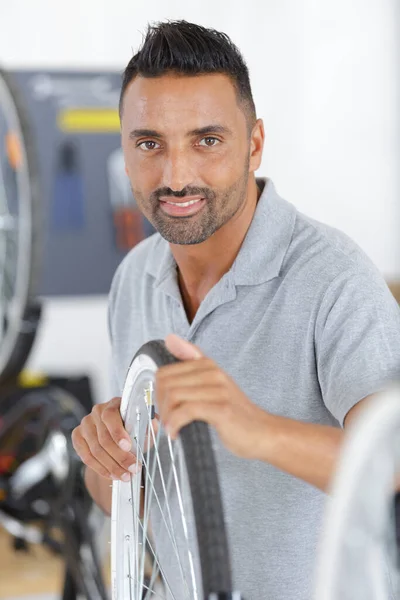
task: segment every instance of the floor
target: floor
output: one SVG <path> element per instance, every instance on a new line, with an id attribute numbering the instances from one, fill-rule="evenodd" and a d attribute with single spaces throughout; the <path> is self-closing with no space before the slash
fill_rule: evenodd
<path id="1" fill-rule="evenodd" d="M 12 546 L 10 536 L 0 528 L 0 600 L 59 600 L 61 591 L 64 570 L 62 562 L 59 558 L 40 546 L 31 545 L 28 552 L 15 552 Z M 108 563 L 104 569 L 107 570 Z"/>

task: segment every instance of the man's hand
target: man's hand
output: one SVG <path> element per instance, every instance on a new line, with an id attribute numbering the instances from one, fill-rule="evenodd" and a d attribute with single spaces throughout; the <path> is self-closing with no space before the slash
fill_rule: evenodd
<path id="1" fill-rule="evenodd" d="M 75 450 L 83 462 L 93 471 L 104 478 L 113 479 L 130 480 L 131 473 L 137 473 L 137 462 L 136 457 L 131 451 L 131 438 L 124 428 L 120 413 L 120 406 L 121 398 L 114 398 L 107 403 L 95 405 L 90 414 L 84 417 L 81 423 L 72 433 L 72 442 Z"/>
<path id="2" fill-rule="evenodd" d="M 169 335 L 165 341 L 168 350 L 183 362 L 162 367 L 156 373 L 156 393 L 161 420 L 173 439 L 182 427 L 195 420 L 205 421 L 215 428 L 221 440 L 228 449 L 239 456 L 247 458 L 259 458 L 259 447 L 265 434 L 267 413 L 255 405 L 224 371 L 212 360 L 203 356 L 197 347 L 175 335 Z"/>

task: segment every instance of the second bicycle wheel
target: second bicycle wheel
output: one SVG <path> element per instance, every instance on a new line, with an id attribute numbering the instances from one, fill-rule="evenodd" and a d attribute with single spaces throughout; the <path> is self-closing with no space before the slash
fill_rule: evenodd
<path id="1" fill-rule="evenodd" d="M 232 590 L 229 555 L 217 472 L 208 425 L 201 422 L 194 422 L 183 428 L 176 441 L 172 441 L 157 418 L 157 405 L 154 391 L 156 370 L 160 367 L 177 361 L 166 349 L 162 341 L 152 341 L 142 347 L 134 358 L 127 376 L 121 403 L 121 415 L 133 445 L 132 451 L 136 453 L 143 468 L 126 483 L 117 480 L 113 484 L 112 511 L 112 586 L 113 600 L 150 600 L 157 599 L 180 600 L 212 600 L 234 598 Z"/>
<path id="2" fill-rule="evenodd" d="M 36 298 L 41 256 L 40 234 L 41 230 L 40 197 L 38 170 L 36 163 L 36 151 L 23 102 L 10 75 L 0 69 L 0 382 L 3 383 L 19 374 L 27 359 L 33 343 L 40 316 L 40 304 Z"/>

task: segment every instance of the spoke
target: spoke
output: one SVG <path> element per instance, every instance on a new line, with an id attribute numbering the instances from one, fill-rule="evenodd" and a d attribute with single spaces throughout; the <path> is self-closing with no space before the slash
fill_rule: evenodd
<path id="1" fill-rule="evenodd" d="M 172 449 L 171 439 L 168 435 L 168 444 L 170 452 L 172 467 L 178 496 L 179 508 L 180 506 L 182 524 L 187 543 L 188 553 L 193 584 L 193 591 L 195 595 L 195 600 L 198 600 L 198 595 L 195 578 L 193 559 L 192 553 L 189 547 L 188 530 L 186 520 L 184 513 L 183 506 L 181 491 L 177 479 L 177 474 L 175 460 Z"/>
<path id="2" fill-rule="evenodd" d="M 154 589 L 154 585 L 159 574 L 159 572 L 158 568 L 155 568 L 153 563 L 152 568 L 152 573 L 149 585 L 150 590 Z M 146 594 L 146 596 L 145 600 L 147 600 L 148 596 L 148 594 Z"/>
<path id="3" fill-rule="evenodd" d="M 152 498 L 153 494 L 160 510 L 161 515 L 167 530 L 167 532 L 172 543 L 173 544 L 182 578 L 183 578 L 186 588 L 190 598 L 189 588 L 183 567 L 181 561 L 177 541 L 173 531 L 169 527 L 167 522 L 157 493 L 153 481 L 153 479 L 149 478 L 151 485 L 151 489 L 150 493 Z M 164 483 L 163 487 L 164 489 L 165 498 L 167 503 L 170 521 L 172 526 L 172 519 L 171 514 L 169 509 L 168 496 Z M 146 460 L 140 448 L 138 449 L 141 453 L 141 459 L 145 467 L 147 473 L 147 465 Z M 167 485 L 167 490 L 169 490 L 172 479 L 170 475 Z M 152 500 L 150 498 L 149 502 Z M 171 473 L 172 476 L 172 470 Z"/>
<path id="4" fill-rule="evenodd" d="M 161 515 L 166 527 L 167 532 L 174 547 L 181 575 L 184 581 L 189 598 L 190 600 L 190 594 L 189 587 L 179 553 L 177 541 L 173 531 L 168 525 L 155 488 L 154 481 L 154 471 L 153 473 L 153 477 L 149 478 L 151 485 L 151 491 L 149 495 L 149 502 L 150 504 L 153 494 L 156 500 L 160 510 Z M 161 480 L 167 509 L 171 527 L 173 527 L 173 523 L 168 498 L 168 493 L 172 479 L 172 469 L 170 472 L 167 487 L 165 486 L 165 482 L 159 458 L 158 447 L 155 440 L 154 429 L 151 423 L 152 434 L 153 432 L 154 446 L 155 450 L 154 454 L 157 460 Z M 148 473 L 146 460 L 140 448 L 141 455 L 141 459 L 146 469 L 146 473 Z"/>
<path id="5" fill-rule="evenodd" d="M 161 596 L 158 592 L 155 592 L 152 588 L 147 586 L 143 583 L 142 587 L 152 594 L 158 598 L 160 598 L 163 600 L 167 600 L 165 595 Z M 149 596 L 147 592 L 146 595 L 145 600 L 149 597 Z"/>
<path id="6" fill-rule="evenodd" d="M 150 542 L 147 537 L 147 542 L 150 549 L 153 555 L 159 569 L 163 577 L 165 583 L 168 588 L 168 589 L 172 596 L 173 600 L 176 600 L 176 598 L 172 591 L 170 586 L 165 576 L 165 574 L 162 568 L 154 550 Z M 139 515 L 137 515 L 138 519 L 138 523 L 142 530 L 143 532 L 143 527 L 141 521 L 140 523 Z"/>
<path id="7" fill-rule="evenodd" d="M 140 519 L 140 485 L 136 485 L 136 515 L 135 512 L 135 507 L 132 477 L 131 479 L 132 509 L 133 517 L 134 521 L 136 545 L 139 546 L 138 525 L 141 529 L 142 539 L 142 545 L 147 539 L 147 543 L 152 553 L 165 582 L 174 600 L 176 600 L 157 557 L 149 539 L 144 536 L 144 529 Z M 141 454 L 144 465 L 145 463 L 144 457 L 139 442 L 140 411 L 137 408 L 136 429 L 136 435 L 135 439 L 137 448 Z M 143 585 L 143 581 L 138 580 L 139 573 L 138 556 L 139 554 L 138 549 L 135 553 L 136 571 L 135 583 L 136 581 L 136 597 L 139 598 L 139 593 L 140 591 L 139 586 Z M 137 453 L 136 467 L 139 463 L 139 458 Z M 151 489 L 155 489 L 153 485 Z"/>
<path id="8" fill-rule="evenodd" d="M 158 450 L 158 446 L 161 433 L 161 426 L 159 426 L 157 437 L 157 441 L 155 438 L 154 431 L 151 418 L 150 417 L 149 421 L 155 448 L 153 459 L 152 480 L 154 480 L 155 471 L 156 465 L 156 459 Z M 152 571 L 151 578 L 149 584 L 150 589 L 153 588 L 156 580 L 159 575 L 159 570 L 155 566 L 152 560 Z M 153 489 L 155 492 L 155 487 L 154 484 L 150 494 L 148 494 L 148 499 L 145 494 L 145 496 L 147 511 L 145 516 L 148 520 L 148 512 L 151 505 L 151 501 L 153 493 Z M 175 545 L 173 540 L 161 508 L 160 509 L 161 514 L 164 519 L 167 529 L 169 535 L 173 546 Z M 148 436 L 149 444 L 150 446 L 150 431 L 148 431 Z M 148 469 L 146 469 L 146 482 L 148 479 Z M 146 594 L 145 600 L 148 600 L 148 594 Z M 156 497 L 157 501 L 158 501 L 158 496 Z"/>
<path id="9" fill-rule="evenodd" d="M 147 501 L 146 494 L 144 494 L 144 542 L 146 541 L 147 537 L 148 524 L 149 518 L 150 502 Z M 143 542 L 142 549 L 142 553 L 141 576 L 141 580 L 144 581 L 144 575 L 146 552 L 146 546 Z M 146 432 L 147 440 L 147 454 L 149 454 L 150 448 L 150 437 L 148 427 Z M 146 481 L 143 486 L 145 490 L 147 489 L 146 484 L 147 486 L 148 474 L 148 470 L 146 467 Z M 152 477 L 154 478 L 156 462 L 153 458 L 153 462 Z M 151 419 L 149 415 L 149 420 L 151 423 Z M 136 447 L 140 448 L 139 445 Z M 142 494 L 141 499 L 142 501 Z"/>

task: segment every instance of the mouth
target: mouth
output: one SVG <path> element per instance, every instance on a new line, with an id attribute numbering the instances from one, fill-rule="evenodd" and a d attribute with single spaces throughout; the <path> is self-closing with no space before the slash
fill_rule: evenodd
<path id="1" fill-rule="evenodd" d="M 198 196 L 192 197 L 187 197 L 180 199 L 173 199 L 169 197 L 160 198 L 160 205 L 163 212 L 171 216 L 180 217 L 190 216 L 200 211 L 206 203 L 206 199 L 202 197 Z"/>

